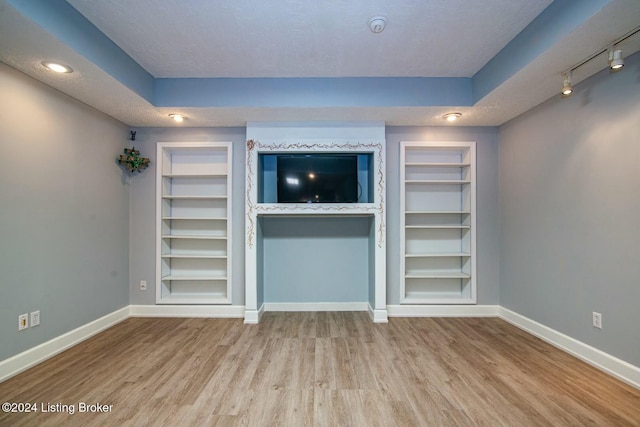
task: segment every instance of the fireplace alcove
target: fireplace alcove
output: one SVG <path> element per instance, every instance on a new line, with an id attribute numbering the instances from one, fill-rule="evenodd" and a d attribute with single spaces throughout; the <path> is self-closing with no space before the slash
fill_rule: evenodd
<path id="1" fill-rule="evenodd" d="M 375 323 L 387 322 L 386 299 L 386 283 L 385 128 L 383 123 L 371 123 L 249 123 L 247 127 L 246 173 L 245 298 L 245 323 L 258 323 L 262 312 L 270 310 L 367 310 Z M 263 197 L 259 193 L 261 174 L 259 163 L 261 156 L 282 153 L 346 153 L 370 156 L 370 192 L 367 203 L 261 203 Z M 309 271 L 310 279 L 293 277 L 305 271 Z M 334 286 L 335 293 L 325 290 L 327 282 Z M 306 289 L 297 289 L 297 283 L 311 286 Z M 338 270 L 343 270 L 343 276 L 339 276 Z"/>

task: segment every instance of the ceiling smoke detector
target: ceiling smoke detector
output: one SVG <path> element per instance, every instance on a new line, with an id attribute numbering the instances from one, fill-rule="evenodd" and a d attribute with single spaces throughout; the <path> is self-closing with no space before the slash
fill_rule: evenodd
<path id="1" fill-rule="evenodd" d="M 386 17 L 380 16 L 375 16 L 369 20 L 369 26 L 372 32 L 375 33 L 381 33 L 385 28 L 387 21 Z"/>

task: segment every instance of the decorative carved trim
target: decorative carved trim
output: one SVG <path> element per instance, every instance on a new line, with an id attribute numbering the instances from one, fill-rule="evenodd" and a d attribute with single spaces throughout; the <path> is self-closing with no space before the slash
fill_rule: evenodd
<path id="1" fill-rule="evenodd" d="M 253 178 L 254 174 L 252 166 L 252 158 L 253 160 L 252 152 L 255 146 L 254 140 L 247 140 L 247 159 L 246 164 L 247 176 L 246 199 L 247 207 L 246 211 L 247 219 L 247 241 L 250 248 L 253 248 L 253 240 L 255 232 L 255 225 L 253 217 L 254 204 L 250 196 L 253 185 Z"/>
<path id="2" fill-rule="evenodd" d="M 255 222 L 254 217 L 261 213 L 278 212 L 294 213 L 301 212 L 324 212 L 328 214 L 341 212 L 358 214 L 359 213 L 378 213 L 380 217 L 378 247 L 383 247 L 386 229 L 384 208 L 385 204 L 384 186 L 385 182 L 384 178 L 383 145 L 378 143 L 286 143 L 266 144 L 250 139 L 247 143 L 247 158 L 246 162 L 247 178 L 246 196 L 247 234 L 248 247 L 253 248 L 255 236 Z M 377 199 L 378 203 L 372 206 L 362 206 L 362 204 L 344 205 L 309 204 L 279 205 L 256 206 L 251 196 L 255 174 L 253 167 L 254 149 L 261 151 L 281 152 L 302 151 L 329 151 L 333 150 L 348 151 L 373 151 L 377 153 Z"/>

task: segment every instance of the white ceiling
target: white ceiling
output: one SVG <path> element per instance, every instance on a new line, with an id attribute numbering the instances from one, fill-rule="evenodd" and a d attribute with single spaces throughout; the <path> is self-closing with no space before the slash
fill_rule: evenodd
<path id="1" fill-rule="evenodd" d="M 284 0 L 276 1 L 254 0 L 230 1 L 192 0 L 185 2 L 171 0 L 67 0 L 73 6 L 151 74 L 159 77 L 471 77 L 550 4 L 552 0 L 485 0 L 479 1 L 443 0 Z M 387 26 L 384 32 L 376 35 L 369 30 L 368 19 L 378 15 L 387 17 Z"/>
<path id="2" fill-rule="evenodd" d="M 473 77 L 553 1 L 549 0 L 385 0 L 246 0 L 226 1 L 192 0 L 182 2 L 173 0 L 67 0 L 70 4 L 155 78 L 334 77 Z M 453 107 L 464 114 L 459 126 L 497 126 L 557 94 L 561 84 L 561 73 L 637 26 L 640 21 L 640 0 L 612 0 L 599 12 L 505 80 L 474 106 L 301 108 L 213 107 L 200 108 L 183 106 L 179 110 L 189 118 L 182 126 L 243 126 L 247 121 L 374 120 L 384 121 L 389 125 L 444 125 L 441 115 Z M 0 60 L 13 67 L 131 126 L 176 126 L 166 118 L 176 108 L 156 107 L 13 8 L 8 1 L 0 0 Z M 41 60 L 60 57 L 66 59 L 78 72 L 61 77 L 47 72 L 38 66 Z M 602 58 L 576 70 L 575 83 L 606 67 L 606 59 Z M 388 21 L 385 31 L 377 35 L 370 31 L 366 22 L 375 15 L 384 15 Z M 640 50 L 640 36 L 636 35 L 624 44 L 625 56 Z"/>

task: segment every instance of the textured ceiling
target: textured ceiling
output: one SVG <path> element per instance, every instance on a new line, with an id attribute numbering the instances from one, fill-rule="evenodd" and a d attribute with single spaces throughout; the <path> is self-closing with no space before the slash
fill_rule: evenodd
<path id="1" fill-rule="evenodd" d="M 443 0 L 286 0 L 276 1 L 254 0 L 228 1 L 193 0 L 182 2 L 171 0 L 67 0 L 81 13 L 155 77 L 391 77 L 471 77 L 550 4 L 552 0 L 485 0 L 479 1 Z M 368 19 L 378 15 L 387 17 L 387 26 L 384 32 L 375 35 L 368 29 Z"/>
<path id="2" fill-rule="evenodd" d="M 0 0 L 0 61 L 131 126 L 244 126 L 247 121 L 383 121 L 388 125 L 452 125 L 442 120 L 442 114 L 452 110 L 464 113 L 455 126 L 498 126 L 559 93 L 562 73 L 635 28 L 640 24 L 640 0 L 393 0 L 284 0 L 190 1 L 148 0 L 28 0 Z M 414 105 L 409 102 L 384 105 L 365 100 L 374 98 L 360 91 L 361 98 L 331 105 L 319 101 L 341 96 L 321 94 L 309 87 L 305 102 L 285 104 L 273 97 L 260 100 L 262 104 L 238 104 L 235 100 L 247 97 L 232 87 L 243 87 L 242 78 L 280 78 L 279 85 L 286 85 L 299 77 L 335 78 L 346 77 L 405 78 L 409 77 L 466 79 L 473 82 L 472 102 L 442 101 Z M 200 104 L 189 99 L 157 104 L 159 79 L 237 79 L 222 92 L 201 91 L 199 101 L 207 97 L 220 103 Z M 604 54 L 574 71 L 574 84 L 607 67 Z M 45 71 L 39 61 L 56 58 L 73 66 L 75 73 L 61 76 Z M 127 81 L 132 64 L 143 72 L 149 95 Z M 378 14 L 387 17 L 387 28 L 380 34 L 371 33 L 366 22 Z M 622 42 L 625 57 L 640 50 L 640 33 Z M 171 112 L 185 113 L 187 120 L 179 125 L 167 120 Z M 478 82 L 489 82 L 483 93 L 475 87 Z M 435 96 L 429 92 L 419 94 L 424 99 Z M 411 99 L 411 93 L 404 91 L 404 99 Z M 564 12 L 560 17 L 549 10 Z M 270 83 L 261 82 L 263 90 Z"/>

